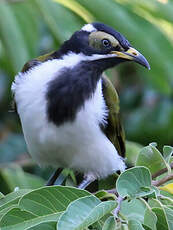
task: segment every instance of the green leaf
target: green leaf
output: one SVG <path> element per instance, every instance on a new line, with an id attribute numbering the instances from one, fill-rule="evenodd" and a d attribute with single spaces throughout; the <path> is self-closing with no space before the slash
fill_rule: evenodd
<path id="1" fill-rule="evenodd" d="M 102 230 L 115 230 L 116 226 L 115 217 L 111 216 L 105 221 L 105 222 L 103 226 Z"/>
<path id="2" fill-rule="evenodd" d="M 18 208 L 13 208 L 7 213 L 3 216 L 1 220 L 0 225 L 1 230 L 26 230 L 36 226 L 42 223 L 46 223 L 58 221 L 58 219 L 62 213 L 63 212 L 58 212 L 55 210 L 54 209 L 54 213 L 48 215 L 42 216 L 38 216 L 32 213 L 25 211 L 21 210 Z"/>
<path id="3" fill-rule="evenodd" d="M 33 6 L 33 1 L 27 1 L 25 2 L 21 2 L 19 6 L 19 4 L 11 4 L 11 8 L 14 13 L 16 17 L 16 19 L 20 27 L 20 30 L 24 37 L 25 41 L 25 42 L 27 45 L 28 50 L 30 58 L 32 58 L 36 56 L 37 55 L 39 43 L 41 38 L 39 38 L 39 21 L 37 16 L 38 12 L 36 10 Z M 31 32 L 32 30 L 32 34 Z"/>
<path id="4" fill-rule="evenodd" d="M 55 230 L 56 228 L 56 226 L 57 222 L 50 222 L 48 223 L 42 223 L 34 227 L 29 228 L 29 230 Z"/>
<path id="5" fill-rule="evenodd" d="M 142 225 L 139 221 L 132 219 L 134 220 L 129 220 L 128 223 L 129 230 L 145 230 L 142 226 Z"/>
<path id="6" fill-rule="evenodd" d="M 2 218 L 0 224 L 0 228 L 3 230 L 25 230 L 29 228 L 34 228 L 39 229 L 38 225 L 42 226 L 43 223 L 46 226 L 51 221 L 50 227 L 52 227 L 52 222 L 56 222 L 62 213 L 72 201 L 81 197 L 89 196 L 91 195 L 89 192 L 70 187 L 56 186 L 44 187 L 30 192 L 22 196 L 18 204 L 20 208 L 14 208 L 8 211 Z"/>
<path id="7" fill-rule="evenodd" d="M 97 198 L 93 196 L 89 196 L 87 197 L 81 198 L 71 203 L 67 209 L 62 215 L 59 220 L 57 227 L 58 230 L 65 230 L 63 229 L 70 230 L 82 230 L 100 219 L 106 214 L 111 212 L 116 206 L 116 202 L 112 201 L 100 202 L 101 201 Z"/>
<path id="8" fill-rule="evenodd" d="M 59 3 L 68 8 L 75 13 L 85 20 L 88 23 L 90 23 L 95 20 L 94 19 L 93 17 L 87 10 L 74 0 L 65 0 L 67 1 L 59 0 L 54 0 L 54 1 Z"/>
<path id="9" fill-rule="evenodd" d="M 173 207 L 173 199 L 170 198 L 162 195 L 162 196 L 159 197 L 159 201 L 164 205 L 169 205 Z"/>
<path id="10" fill-rule="evenodd" d="M 166 191 L 172 194 L 173 194 L 173 183 L 168 183 L 170 184 L 167 184 L 163 186 L 160 187 L 161 190 Z"/>
<path id="11" fill-rule="evenodd" d="M 4 215 L 10 211 L 10 210 L 14 208 L 18 208 L 18 205 L 16 204 L 14 205 L 12 205 L 0 211 L 0 223 L 3 216 L 6 216 Z"/>
<path id="12" fill-rule="evenodd" d="M 153 213 L 151 209 L 147 208 L 144 215 L 144 225 L 148 227 L 153 230 L 157 230 L 156 225 L 157 221 L 157 217 L 155 213 L 154 212 Z"/>
<path id="13" fill-rule="evenodd" d="M 4 197 L 1 199 L 0 200 L 0 211 L 2 211 L 2 210 L 12 206 L 13 205 L 18 204 L 19 199 L 24 195 L 31 191 L 32 190 L 26 189 L 21 189 L 23 190 L 19 190 L 8 194 Z"/>
<path id="14" fill-rule="evenodd" d="M 153 193 L 154 190 L 151 187 L 151 176 L 149 170 L 145 167 L 139 167 L 139 166 L 127 170 L 122 173 L 119 177 L 117 181 L 116 186 L 118 193 L 123 197 L 127 196 L 134 197 L 139 197 L 146 196 Z"/>
<path id="15" fill-rule="evenodd" d="M 41 178 L 37 176 L 24 172 L 22 168 L 16 165 L 13 165 L 13 167 L 3 168 L 0 170 L 1 184 L 2 182 L 6 185 L 6 189 L 11 192 L 12 191 L 17 187 L 18 187 L 21 189 L 34 189 L 40 187 L 44 185 L 44 180 Z"/>
<path id="16" fill-rule="evenodd" d="M 72 34 L 84 24 L 84 22 L 78 15 L 74 15 L 74 13 L 68 9 L 57 3 L 49 0 L 43 0 L 45 1 L 39 0 L 35 0 L 36 6 L 42 15 L 44 20 L 47 24 L 50 30 L 55 38 L 59 43 L 70 38 Z"/>
<path id="17" fill-rule="evenodd" d="M 135 164 L 140 151 L 143 147 L 143 146 L 137 143 L 129 141 L 126 141 L 126 164 L 132 166 L 130 165 L 134 166 Z"/>
<path id="18" fill-rule="evenodd" d="M 116 195 L 112 193 L 106 192 L 108 191 L 101 190 L 97 192 L 94 194 L 94 195 L 101 200 L 116 200 Z"/>
<path id="19" fill-rule="evenodd" d="M 3 197 L 4 199 L 4 194 L 0 192 L 0 201 Z"/>
<path id="20" fill-rule="evenodd" d="M 156 214 L 157 218 L 157 223 L 156 225 L 157 229 L 166 230 L 172 230 L 170 229 L 169 228 L 165 213 L 163 208 L 158 208 L 158 207 L 156 208 L 152 208 L 152 211 Z"/>
<path id="21" fill-rule="evenodd" d="M 140 152 L 137 159 L 136 164 L 138 166 L 144 166 L 148 168 L 150 170 L 151 174 L 153 174 L 157 172 L 166 167 L 167 167 L 167 165 L 164 159 L 161 154 L 157 149 L 157 148 L 150 144 L 150 145 L 143 148 Z"/>
<path id="22" fill-rule="evenodd" d="M 113 216 L 113 215 L 109 213 L 110 214 L 107 214 L 100 219 L 96 222 L 93 224 L 88 227 L 92 229 L 102 230 L 102 228 L 107 219 L 111 216 Z"/>
<path id="23" fill-rule="evenodd" d="M 173 147 L 169 146 L 164 146 L 163 149 L 163 155 L 165 160 L 169 165 L 171 157 L 173 153 Z"/>
<path id="24" fill-rule="evenodd" d="M 88 196 L 92 195 L 90 193 L 84 190 L 76 189 L 78 188 L 59 186 L 50 186 L 48 187 L 43 187 L 41 188 L 28 193 L 20 199 L 19 204 L 21 208 L 34 214 L 40 216 L 49 214 L 54 213 L 54 211 L 60 212 L 64 211 L 71 202 L 82 197 Z"/>
<path id="25" fill-rule="evenodd" d="M 165 211 L 168 224 L 169 228 L 169 230 L 172 230 L 173 228 L 173 210 L 167 207 L 164 207 L 164 211 Z"/>
<path id="26" fill-rule="evenodd" d="M 4 45 L 6 49 L 6 53 L 8 54 L 9 62 L 9 66 L 11 63 L 15 72 L 20 70 L 25 62 L 30 58 L 28 48 L 25 42 L 25 35 L 21 33 L 20 27 L 12 9 L 9 4 L 5 3 L 3 0 L 0 4 L 0 36 Z M 11 39 L 11 38 L 13 38 L 13 43 Z"/>
<path id="27" fill-rule="evenodd" d="M 157 208 L 155 207 L 162 208 L 162 204 L 161 203 L 158 199 L 150 198 L 148 201 L 149 206 L 152 208 Z"/>
<path id="28" fill-rule="evenodd" d="M 116 184 L 116 181 L 119 175 L 117 173 L 113 173 L 115 174 L 109 176 L 106 178 L 100 179 L 98 182 L 99 186 L 99 190 L 102 190 L 106 188 L 106 189 L 110 189 L 115 188 Z"/>
<path id="29" fill-rule="evenodd" d="M 131 201 L 125 200 L 122 202 L 121 206 L 120 213 L 127 218 L 127 220 L 135 219 L 140 222 L 143 223 L 144 221 L 144 217 L 146 209 L 146 205 L 142 200 L 136 199 L 132 199 Z"/>

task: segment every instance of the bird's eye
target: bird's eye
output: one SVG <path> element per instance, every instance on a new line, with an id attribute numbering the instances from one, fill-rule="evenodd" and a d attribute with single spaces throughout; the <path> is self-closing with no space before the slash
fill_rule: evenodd
<path id="1" fill-rule="evenodd" d="M 107 39 L 103 39 L 102 42 L 103 46 L 107 48 L 111 46 L 111 42 Z"/>

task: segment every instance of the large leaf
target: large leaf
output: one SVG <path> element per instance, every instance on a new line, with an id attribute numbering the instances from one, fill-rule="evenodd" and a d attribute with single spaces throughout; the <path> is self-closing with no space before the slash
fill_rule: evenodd
<path id="1" fill-rule="evenodd" d="M 34 227 L 32 227 L 28 230 L 55 230 L 56 228 L 56 220 L 55 222 L 43 223 L 40 224 Z"/>
<path id="2" fill-rule="evenodd" d="M 93 21 L 94 18 L 93 15 L 89 14 L 91 13 L 87 11 L 87 10 L 74 0 L 65 0 L 67 1 L 59 0 L 54 0 L 54 1 L 59 3 L 68 8 L 72 11 L 74 12 L 82 18 L 84 18 L 82 19 L 89 23 Z"/>
<path id="3" fill-rule="evenodd" d="M 164 211 L 165 211 L 168 224 L 169 228 L 169 230 L 172 230 L 173 228 L 173 209 L 172 209 L 165 207 L 164 206 Z"/>
<path id="4" fill-rule="evenodd" d="M 144 215 L 144 225 L 149 227 L 149 228 L 153 230 L 157 230 L 156 225 L 157 221 L 157 217 L 153 211 L 151 209 L 147 208 Z"/>
<path id="5" fill-rule="evenodd" d="M 97 198 L 93 196 L 89 196 L 87 197 L 81 198 L 77 200 L 70 204 L 66 212 L 63 213 L 58 222 L 57 229 L 60 230 L 65 230 L 63 229 L 70 230 L 82 230 L 100 219 L 106 214 L 112 211 L 116 206 L 116 202 L 114 201 L 108 201 L 102 202 Z"/>
<path id="6" fill-rule="evenodd" d="M 50 187 L 44 187 L 30 192 L 22 196 L 18 204 L 18 208 L 13 208 L 6 213 L 2 218 L 0 222 L 0 228 L 3 230 L 13 230 L 19 229 L 23 230 L 31 228 L 38 228 L 44 223 L 45 227 L 50 221 L 50 227 L 52 226 L 52 222 L 56 222 L 62 213 L 72 201 L 81 197 L 90 196 L 91 194 L 86 191 L 68 187 L 56 186 Z"/>
<path id="7" fill-rule="evenodd" d="M 138 166 L 144 166 L 148 168 L 152 174 L 156 173 L 157 172 L 164 168 L 168 167 L 167 166 L 166 162 L 157 148 L 151 144 L 150 145 L 143 148 L 140 152 L 137 159 L 136 164 Z"/>
<path id="8" fill-rule="evenodd" d="M 141 166 L 140 168 L 139 166 L 127 170 L 120 175 L 116 183 L 116 187 L 119 194 L 123 197 L 128 196 L 133 197 L 137 197 L 146 196 L 152 193 L 153 193 L 153 189 L 151 186 L 151 176 L 149 170 L 146 168 Z"/>
<path id="9" fill-rule="evenodd" d="M 20 26 L 20 30 L 24 37 L 25 41 L 26 42 L 30 58 L 32 58 L 36 57 L 38 50 L 39 43 L 41 38 L 39 36 L 39 26 L 38 13 L 36 9 L 36 8 L 33 7 L 33 1 L 28 1 L 24 2 L 21 2 L 17 4 L 11 4 L 11 8 L 14 13 L 15 16 L 17 21 Z M 32 34 L 31 32 L 32 30 Z"/>
<path id="10" fill-rule="evenodd" d="M 157 229 L 168 230 L 172 230 L 170 229 L 169 228 L 167 220 L 166 215 L 163 208 L 152 208 L 152 211 L 156 214 L 157 218 L 157 225 L 156 223 Z"/>
<path id="11" fill-rule="evenodd" d="M 5 47 L 8 55 L 9 61 L 10 59 L 9 65 L 12 64 L 14 72 L 16 72 L 20 70 L 25 62 L 30 58 L 28 48 L 25 42 L 25 35 L 21 33 L 20 27 L 11 7 L 4 1 L 3 0 L 0 4 L 0 36 Z"/>
<path id="12" fill-rule="evenodd" d="M 15 191 L 6 195 L 6 196 L 1 199 L 0 200 L 0 211 L 1 211 L 6 208 L 10 207 L 11 205 L 18 204 L 18 202 L 21 197 L 22 196 L 31 191 L 32 190 L 26 189 L 20 189 L 22 190 Z"/>
<path id="13" fill-rule="evenodd" d="M 144 217 L 146 209 L 147 208 L 145 203 L 141 200 L 136 199 L 132 199 L 131 201 L 126 200 L 122 202 L 120 212 L 121 213 L 129 220 L 132 219 L 134 219 L 142 223 L 144 223 Z"/>
<path id="14" fill-rule="evenodd" d="M 61 212 L 56 212 L 54 209 L 54 213 L 44 216 L 38 216 L 26 211 L 24 211 L 18 208 L 12 208 L 6 215 L 5 214 L 1 220 L 0 224 L 0 228 L 3 230 L 26 230 L 36 226 L 42 223 L 47 223 L 52 222 L 50 223 L 57 221 L 59 217 L 61 214 Z"/>
<path id="15" fill-rule="evenodd" d="M 58 42 L 59 43 L 61 43 L 70 38 L 73 32 L 77 30 L 82 26 L 84 22 L 83 20 L 68 9 L 57 3 L 50 0 L 35 0 L 36 5 L 38 9 L 39 10 L 53 35 Z"/>
<path id="16" fill-rule="evenodd" d="M 53 213 L 55 210 L 59 212 L 60 212 L 64 211 L 69 204 L 73 201 L 81 197 L 89 196 L 90 194 L 89 192 L 71 187 L 56 186 L 53 186 L 49 187 L 44 187 L 33 191 L 23 196 L 19 203 L 19 206 L 23 209 L 33 213 L 33 214 L 38 215 L 45 215 Z"/>

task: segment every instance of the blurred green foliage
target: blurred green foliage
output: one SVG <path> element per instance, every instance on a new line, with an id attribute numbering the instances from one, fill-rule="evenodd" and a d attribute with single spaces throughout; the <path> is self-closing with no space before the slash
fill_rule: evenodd
<path id="1" fill-rule="evenodd" d="M 157 188 L 159 180 L 171 173 L 173 147 L 165 146 L 161 152 L 157 149 L 155 143 L 147 144 L 154 141 L 161 144 L 157 147 L 161 150 L 163 145 L 173 145 L 173 95 L 172 91 L 173 81 L 172 71 L 173 57 L 173 1 L 162 0 L 51 0 L 0 0 L 0 192 L 0 228 L 5 229 L 55 229 L 57 224 L 59 229 L 71 229 L 71 220 L 73 220 L 73 229 L 83 229 L 77 223 L 83 224 L 88 229 L 154 229 L 172 230 L 172 206 L 173 202 L 172 183 L 162 187 L 163 192 Z M 108 24 L 124 34 L 134 47 L 143 53 L 151 64 L 150 72 L 140 66 L 131 63 L 122 65 L 107 72 L 120 96 L 122 118 L 128 140 L 126 144 L 126 162 L 128 166 L 138 166 L 123 172 L 119 178 L 116 173 L 88 188 L 93 191 L 96 187 L 100 189 L 111 189 L 116 187 L 120 195 L 126 197 L 121 206 L 119 221 L 116 223 L 110 212 L 116 207 L 116 196 L 102 190 L 98 191 L 95 196 L 85 191 L 81 191 L 71 187 L 42 187 L 52 169 L 40 169 L 29 157 L 21 130 L 19 119 L 15 113 L 10 113 L 11 92 L 10 87 L 16 73 L 20 71 L 25 62 L 47 52 L 58 49 L 63 42 L 71 36 L 73 32 L 80 29 L 85 24 L 94 21 L 98 21 Z M 75 176 L 73 171 L 64 169 L 55 183 L 75 186 L 80 179 L 80 175 Z M 164 170 L 163 174 L 157 174 L 159 170 Z M 49 215 L 47 215 L 47 210 L 50 204 Z M 60 211 L 61 201 L 64 207 Z M 76 213 L 76 207 L 81 213 Z M 152 182 L 150 173 L 154 177 Z M 83 206 L 85 203 L 89 209 Z M 87 215 L 91 211 L 92 215 Z"/>
<path id="2" fill-rule="evenodd" d="M 139 0 L 49 0 L 1 0 L 0 3 L 0 162 L 3 164 L 10 161 L 15 161 L 25 167 L 25 160 L 31 161 L 26 154 L 26 148 L 23 137 L 19 120 L 16 114 L 9 112 L 10 108 L 11 94 L 10 87 L 16 73 L 20 71 L 25 62 L 47 52 L 58 49 L 61 44 L 72 35 L 73 32 L 80 29 L 83 24 L 94 21 L 99 21 L 108 24 L 124 34 L 134 47 L 143 53 L 150 63 L 152 69 L 149 71 L 135 64 L 124 64 L 106 72 L 114 84 L 120 96 L 122 119 L 125 127 L 127 139 L 145 145 L 153 141 L 159 143 L 161 148 L 164 144 L 173 145 L 173 95 L 172 91 L 173 83 L 173 75 L 172 71 L 173 57 L 173 1 Z M 30 168 L 26 167 L 27 171 L 30 172 Z M 135 149 L 139 149 L 138 145 Z"/>

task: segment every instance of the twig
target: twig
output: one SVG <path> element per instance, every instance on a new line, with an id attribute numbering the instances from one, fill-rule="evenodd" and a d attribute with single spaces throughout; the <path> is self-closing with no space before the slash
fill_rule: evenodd
<path id="1" fill-rule="evenodd" d="M 169 174 L 171 175 L 168 175 L 161 179 L 156 181 L 152 181 L 152 184 L 155 186 L 159 186 L 167 182 L 168 181 L 173 179 L 173 174 Z"/>
<path id="2" fill-rule="evenodd" d="M 118 217 L 118 214 L 120 210 L 121 206 L 121 204 L 124 198 L 120 196 L 118 196 L 117 201 L 118 204 L 114 211 L 115 212 L 113 212 L 115 217 Z"/>
<path id="3" fill-rule="evenodd" d="M 168 171 L 168 169 L 166 168 L 164 168 L 154 174 L 152 175 L 152 179 L 153 179 L 159 176 Z M 171 169 L 173 169 L 173 163 L 171 163 L 170 166 Z"/>
<path id="4" fill-rule="evenodd" d="M 112 189 L 108 190 L 104 190 L 107 192 L 111 194 L 115 194 L 118 198 L 118 193 L 116 189 Z"/>

